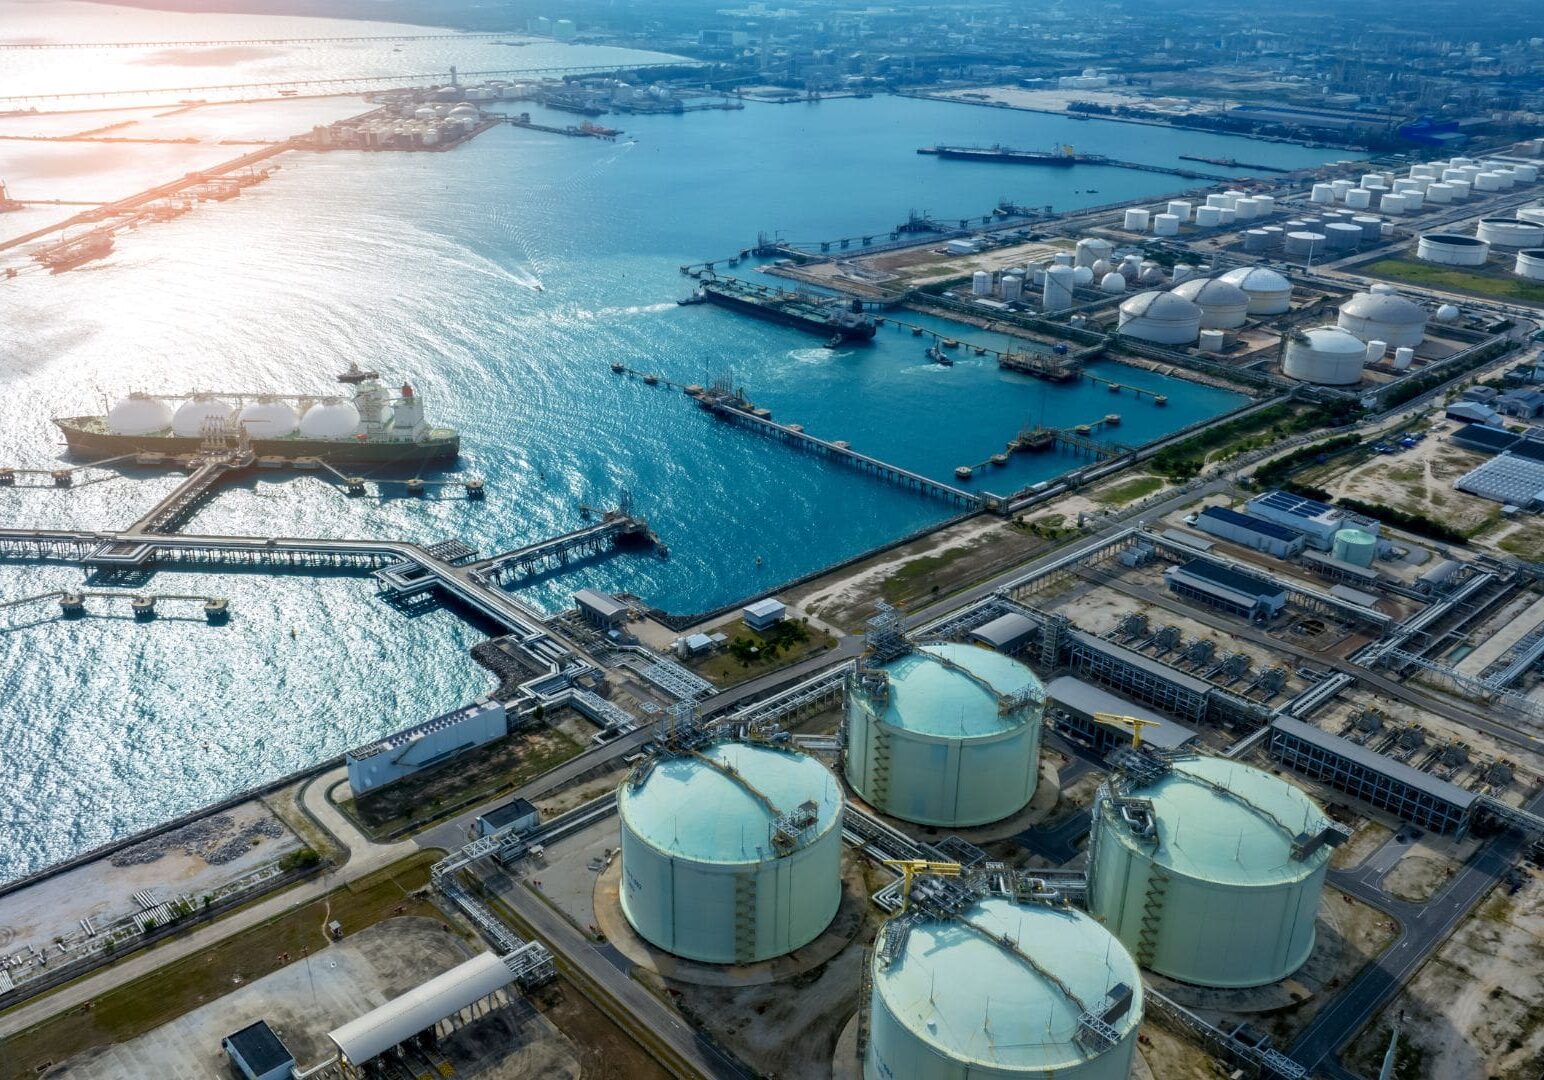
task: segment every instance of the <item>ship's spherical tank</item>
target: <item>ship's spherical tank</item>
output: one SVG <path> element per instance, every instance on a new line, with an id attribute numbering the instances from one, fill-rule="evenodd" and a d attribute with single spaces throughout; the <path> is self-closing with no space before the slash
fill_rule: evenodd
<path id="1" fill-rule="evenodd" d="M 164 430 L 173 423 L 172 409 L 163 401 L 140 394 L 132 394 L 120 400 L 108 411 L 106 421 L 109 430 L 112 434 L 138 436 Z"/>
<path id="2" fill-rule="evenodd" d="M 177 409 L 172 420 L 172 428 L 175 435 L 183 437 L 200 437 L 208 426 L 219 425 L 229 426 L 234 413 L 233 407 L 227 403 L 211 397 L 199 396 L 183 402 Z"/>
<path id="3" fill-rule="evenodd" d="M 1246 320 L 1250 297 L 1236 286 L 1218 278 L 1204 279 L 1197 278 L 1185 282 L 1175 287 L 1171 292 L 1196 304 L 1202 311 L 1200 326 L 1205 329 L 1227 329 L 1242 326 Z"/>
<path id="4" fill-rule="evenodd" d="M 870 1035 L 863 1065 L 864 1080 L 1126 1080 L 1132 1068 L 1144 1003 L 1139 969 L 1124 948 L 1099 924 L 1076 908 L 1033 902 L 1017 904 L 1002 896 L 982 898 L 950 920 L 917 916 L 893 949 L 875 948 L 870 962 L 871 988 L 868 1002 Z M 1085 1010 L 1108 1017 L 1115 1041 L 1100 1050 L 1079 1037 L 1079 1019 Z"/>
<path id="5" fill-rule="evenodd" d="M 881 812 L 922 825 L 962 827 L 991 823 L 1012 816 L 1029 803 L 1036 789 L 1045 692 L 1032 670 L 1014 659 L 976 646 L 939 644 L 922 646 L 879 669 L 851 677 L 845 714 L 846 736 L 845 775 L 859 796 Z"/>
<path id="6" fill-rule="evenodd" d="M 1119 294 L 1125 292 L 1127 285 L 1125 277 L 1120 273 L 1111 271 L 1101 277 L 1099 285 L 1102 292 L 1110 294 Z"/>
<path id="7" fill-rule="evenodd" d="M 1279 273 L 1264 267 L 1240 267 L 1221 275 L 1220 279 L 1241 289 L 1250 298 L 1249 315 L 1283 314 L 1289 310 L 1292 290 L 1290 282 Z"/>
<path id="8" fill-rule="evenodd" d="M 1282 369 L 1284 374 L 1303 381 L 1323 385 L 1351 385 L 1360 381 L 1368 352 L 1366 344 L 1350 333 L 1333 327 L 1319 327 L 1292 335 L 1288 342 Z"/>
<path id="9" fill-rule="evenodd" d="M 1301 849 L 1297 837 L 1318 838 L 1330 824 L 1316 803 L 1288 782 L 1245 764 L 1209 757 L 1175 761 L 1170 770 L 1155 781 L 1126 788 L 1126 797 L 1147 801 L 1152 810 L 1117 805 L 1103 788 L 1095 801 L 1090 846 L 1090 912 L 1131 950 L 1138 963 L 1166 976 L 1204 987 L 1252 987 L 1279 981 L 1298 969 L 1313 951 L 1316 917 L 1331 849 L 1328 843 Z"/>
<path id="10" fill-rule="evenodd" d="M 1151 291 L 1136 295 L 1120 304 L 1119 333 L 1160 344 L 1188 344 L 1197 340 L 1203 312 L 1196 304 L 1181 296 L 1170 293 Z"/>
<path id="11" fill-rule="evenodd" d="M 795 751 L 750 743 L 721 742 L 702 749 L 699 756 L 663 757 L 640 766 L 618 787 L 622 910 L 634 930 L 653 945 L 687 959 L 716 964 L 753 963 L 786 954 L 814 940 L 828 927 L 840 904 L 843 800 L 838 779 L 815 759 Z"/>
<path id="12" fill-rule="evenodd" d="M 299 430 L 304 437 L 324 439 L 339 439 L 353 436 L 360 422 L 360 414 L 351 402 L 330 399 L 311 406 L 300 419 Z"/>
<path id="13" fill-rule="evenodd" d="M 1364 340 L 1378 338 L 1395 347 L 1419 345 L 1423 341 L 1427 315 L 1426 310 L 1414 302 L 1395 294 L 1369 292 L 1355 294 L 1341 306 L 1337 320 L 1338 327 Z"/>
<path id="14" fill-rule="evenodd" d="M 280 438 L 294 433 L 298 427 L 299 419 L 294 409 L 286 403 L 273 401 L 266 402 L 259 401 L 244 406 L 237 417 L 240 425 L 251 438 Z"/>

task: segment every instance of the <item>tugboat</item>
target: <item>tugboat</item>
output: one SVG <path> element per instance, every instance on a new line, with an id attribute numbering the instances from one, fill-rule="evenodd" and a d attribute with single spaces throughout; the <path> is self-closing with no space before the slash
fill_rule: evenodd
<path id="1" fill-rule="evenodd" d="M 949 367 L 953 366 L 954 361 L 936 345 L 929 347 L 926 353 L 927 358 L 931 361 L 942 366 Z"/>

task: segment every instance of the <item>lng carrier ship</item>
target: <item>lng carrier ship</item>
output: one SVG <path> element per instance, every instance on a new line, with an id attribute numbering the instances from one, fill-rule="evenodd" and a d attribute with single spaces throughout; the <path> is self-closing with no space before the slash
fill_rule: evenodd
<path id="1" fill-rule="evenodd" d="M 71 451 L 102 457 L 151 451 L 173 455 L 199 452 L 211 446 L 245 445 L 258 457 L 317 458 L 335 464 L 422 464 L 453 461 L 459 455 L 459 435 L 454 429 L 430 426 L 425 422 L 423 400 L 408 383 L 391 390 L 382 384 L 379 374 L 353 365 L 336 379 L 345 389 L 332 396 L 197 392 L 179 395 L 131 393 L 112 406 L 105 415 L 55 418 Z"/>
<path id="2" fill-rule="evenodd" d="M 784 291 L 731 278 L 717 278 L 703 282 L 698 295 L 703 300 L 787 325 L 830 336 L 829 345 L 849 341 L 868 341 L 876 335 L 876 323 L 861 312 L 861 302 L 855 301 L 853 309 L 846 308 L 840 300 Z"/>

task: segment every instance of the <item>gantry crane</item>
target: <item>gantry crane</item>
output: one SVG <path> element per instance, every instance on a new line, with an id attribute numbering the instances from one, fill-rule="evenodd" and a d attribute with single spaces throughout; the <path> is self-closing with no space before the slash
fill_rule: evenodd
<path id="1" fill-rule="evenodd" d="M 918 875 L 949 877 L 959 877 L 962 872 L 962 865 L 956 862 L 936 862 L 920 859 L 901 859 L 899 860 L 884 860 L 884 864 L 899 869 L 902 875 L 902 885 L 901 896 L 903 913 L 909 906 L 909 900 L 913 879 Z"/>

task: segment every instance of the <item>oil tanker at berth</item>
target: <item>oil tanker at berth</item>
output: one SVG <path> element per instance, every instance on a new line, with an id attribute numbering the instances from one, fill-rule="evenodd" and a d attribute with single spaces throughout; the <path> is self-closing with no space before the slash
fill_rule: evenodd
<path id="1" fill-rule="evenodd" d="M 1021 164 L 1057 167 L 1070 167 L 1077 164 L 1099 164 L 1109 162 L 1108 158 L 1102 155 L 1079 153 L 1070 145 L 1061 144 L 1048 151 L 1022 150 L 995 145 L 991 147 L 937 146 L 918 148 L 917 154 L 937 156 L 942 159 L 996 163 Z"/>
<path id="2" fill-rule="evenodd" d="M 861 312 L 861 302 L 855 300 L 851 309 L 837 299 L 784 291 L 731 278 L 717 278 L 703 282 L 699 295 L 706 301 L 772 321 L 828 336 L 829 344 L 871 340 L 877 331 L 875 321 Z"/>
<path id="3" fill-rule="evenodd" d="M 455 429 L 431 426 L 425 422 L 423 399 L 405 382 L 398 390 L 384 387 L 378 373 L 352 365 L 336 379 L 344 388 L 335 396 L 197 392 L 179 395 L 131 393 L 113 405 L 105 415 L 55 418 L 72 452 L 99 457 L 149 452 L 173 455 L 196 453 L 214 447 L 246 446 L 258 458 L 316 458 L 334 464 L 400 464 L 417 466 L 455 461 L 461 440 Z"/>

